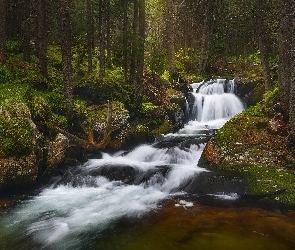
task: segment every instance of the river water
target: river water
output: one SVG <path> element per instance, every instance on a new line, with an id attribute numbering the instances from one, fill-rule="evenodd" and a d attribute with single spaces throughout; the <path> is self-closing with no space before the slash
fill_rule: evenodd
<path id="1" fill-rule="evenodd" d="M 295 215 L 293 211 L 280 212 L 259 208 L 254 201 L 244 201 L 243 196 L 243 181 L 241 177 L 232 173 L 213 172 L 198 166 L 198 161 L 206 142 L 218 128 L 234 115 L 242 112 L 244 106 L 236 96 L 234 81 L 219 80 L 192 84 L 195 103 L 190 108 L 188 123 L 176 133 L 164 135 L 152 144 L 140 145 L 130 151 L 119 151 L 111 154 L 104 151 L 99 159 L 91 159 L 82 166 L 68 169 L 65 175 L 56 177 L 47 185 L 17 201 L 13 206 L 1 210 L 0 219 L 0 249 L 226 249 L 292 249 L 295 245 Z"/>

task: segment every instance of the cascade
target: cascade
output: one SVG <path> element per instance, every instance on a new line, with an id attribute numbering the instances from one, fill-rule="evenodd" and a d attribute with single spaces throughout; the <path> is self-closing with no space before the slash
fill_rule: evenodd
<path id="1" fill-rule="evenodd" d="M 160 208 L 163 201 L 182 197 L 180 205 L 187 204 L 192 204 L 184 199 L 197 199 L 204 196 L 231 200 L 239 198 L 239 189 L 235 182 L 232 187 L 230 183 L 213 188 L 213 185 L 204 189 L 199 180 L 200 175 L 213 175 L 210 171 L 198 166 L 198 162 L 205 144 L 214 129 L 221 127 L 229 118 L 243 110 L 243 103 L 234 95 L 235 90 L 234 81 L 228 81 L 222 79 L 192 84 L 195 101 L 193 107 L 190 111 L 190 120 L 178 133 L 164 135 L 152 144 L 140 145 L 129 152 L 119 151 L 113 154 L 103 152 L 101 159 L 91 159 L 82 166 L 71 168 L 62 176 L 54 178 L 48 186 L 41 188 L 37 194 L 30 197 L 0 216 L 0 230 L 0 242 L 5 243 L 4 248 L 9 249 L 23 248 L 30 249 L 90 249 L 97 248 L 101 239 L 113 229 L 121 219 L 130 220 L 141 217 L 149 212 Z"/>
<path id="2" fill-rule="evenodd" d="M 189 120 L 195 120 L 201 122 L 205 122 L 220 119 L 226 119 L 231 117 L 241 112 L 244 108 L 243 104 L 235 94 L 235 85 L 234 80 L 219 79 L 217 80 L 203 81 L 203 82 L 191 84 L 193 91 L 193 95 L 195 99 L 194 103 L 193 108 L 190 112 Z"/>

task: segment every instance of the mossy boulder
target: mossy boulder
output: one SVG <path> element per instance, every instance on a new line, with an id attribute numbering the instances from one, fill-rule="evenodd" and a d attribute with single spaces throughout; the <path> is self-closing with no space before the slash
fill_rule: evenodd
<path id="1" fill-rule="evenodd" d="M 0 107 L 0 139 L 1 143 L 0 154 L 0 189 L 2 189 L 17 186 L 29 186 L 35 183 L 38 175 L 38 155 L 36 148 L 39 140 L 41 140 L 41 136 L 35 125 L 31 119 L 31 115 L 29 110 L 25 103 L 21 102 L 16 102 L 14 103 L 7 103 Z"/>
<path id="2" fill-rule="evenodd" d="M 84 132 L 88 136 L 87 140 L 91 143 L 97 143 L 101 141 L 106 133 L 107 130 L 109 130 L 110 139 L 107 145 L 104 146 L 109 146 L 114 148 L 118 148 L 124 145 L 125 142 L 129 135 L 130 128 L 129 119 L 130 118 L 129 111 L 125 109 L 124 104 L 114 101 L 109 104 L 97 105 L 91 105 L 86 108 L 84 114 L 85 118 L 82 125 Z"/>
<path id="3" fill-rule="evenodd" d="M 295 205 L 295 155 L 292 149 L 292 143 L 288 134 L 288 127 L 281 114 L 276 112 L 273 108 L 275 106 L 277 90 L 265 96 L 264 101 L 253 107 L 234 117 L 229 121 L 220 129 L 216 131 L 214 136 L 209 141 L 206 145 L 200 160 L 199 165 L 214 169 L 216 168 L 234 171 L 242 173 L 245 179 L 246 189 L 246 194 L 258 196 L 262 198 L 264 202 L 278 203 L 282 203 L 286 205 Z"/>
<path id="4" fill-rule="evenodd" d="M 33 121 L 32 113 L 25 102 L 8 101 L 0 106 L 0 140 L 1 144 L 0 153 L 0 190 L 4 190 L 25 187 L 31 187 L 35 185 L 40 177 L 52 174 L 58 166 L 65 158 L 65 152 L 69 143 L 67 138 L 59 134 L 52 142 L 41 133 Z M 42 111 L 42 108 L 36 110 Z M 39 102 L 43 104 L 47 102 Z M 38 116 L 43 118 L 43 115 Z"/>
<path id="5" fill-rule="evenodd" d="M 66 156 L 66 152 L 69 147 L 70 143 L 69 139 L 64 135 L 60 133 L 58 133 L 55 139 L 49 143 L 48 148 L 48 150 L 46 166 L 45 173 L 44 171 L 43 176 L 50 176 L 55 172 L 57 167 L 64 161 Z"/>
<path id="6" fill-rule="evenodd" d="M 237 84 L 237 95 L 241 98 L 243 102 L 247 104 L 247 106 L 251 106 L 255 105 L 261 101 L 262 101 L 263 97 L 263 95 L 265 92 L 264 79 L 252 80 L 245 78 L 236 78 L 235 80 Z"/>

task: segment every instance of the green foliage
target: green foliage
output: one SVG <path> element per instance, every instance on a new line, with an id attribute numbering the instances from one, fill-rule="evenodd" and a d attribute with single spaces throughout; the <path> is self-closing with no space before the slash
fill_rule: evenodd
<path id="1" fill-rule="evenodd" d="M 178 72 L 185 76 L 186 76 L 186 74 L 195 72 L 196 70 L 196 66 L 198 65 L 199 61 L 199 56 L 197 51 L 196 51 L 192 48 L 182 48 L 175 54 L 176 64 L 176 68 Z"/>
<path id="2" fill-rule="evenodd" d="M 149 102 L 145 102 L 143 103 L 142 104 L 142 110 L 141 108 L 142 113 L 146 115 L 147 116 L 151 115 L 151 113 L 158 107 L 153 104 L 154 103 Z"/>
<path id="3" fill-rule="evenodd" d="M 254 116 L 258 116 L 256 117 L 262 116 L 260 117 L 264 116 L 263 112 L 262 111 L 262 107 L 260 103 L 256 104 L 258 105 L 252 106 L 251 106 L 244 111 L 245 113 L 245 115 Z"/>
<path id="4" fill-rule="evenodd" d="M 14 78 L 12 72 L 8 69 L 7 65 L 0 65 L 0 84 L 10 83 L 12 82 Z"/>
<path id="5" fill-rule="evenodd" d="M 6 43 L 7 52 L 13 54 L 18 54 L 22 52 L 22 44 L 20 40 L 8 40 Z"/>
<path id="6" fill-rule="evenodd" d="M 74 102 L 74 110 L 78 117 L 85 117 L 86 115 L 87 102 L 85 100 L 79 99 L 75 99 Z"/>
<path id="7" fill-rule="evenodd" d="M 47 53 L 48 61 L 48 65 L 59 70 L 62 70 L 62 58 L 61 47 L 56 45 L 51 45 L 47 46 Z"/>
<path id="8" fill-rule="evenodd" d="M 65 114 L 65 109 L 66 111 L 65 104 L 65 98 L 63 92 L 57 91 L 51 91 L 53 92 L 48 92 L 45 97 L 47 101 L 50 105 L 52 112 L 62 115 Z"/>
<path id="9" fill-rule="evenodd" d="M 25 100 L 24 96 L 27 91 L 28 87 L 27 85 L 17 84 L 0 84 L 0 105 L 7 104 L 7 105 L 14 102 L 21 102 Z"/>
<path id="10" fill-rule="evenodd" d="M 146 40 L 147 53 L 145 59 L 145 63 L 148 69 L 154 74 L 159 75 L 163 75 L 167 70 L 168 72 L 168 63 L 164 51 L 159 48 L 159 44 L 158 43 L 154 38 L 150 37 L 149 36 Z"/>
<path id="11" fill-rule="evenodd" d="M 126 105 L 130 104 L 130 98 L 133 88 L 134 87 L 128 84 L 125 84 L 124 77 L 124 73 L 122 67 L 115 67 L 112 69 L 108 69 L 106 70 L 104 78 L 102 79 L 97 78 L 95 73 L 88 75 L 84 77 L 78 82 L 74 83 L 74 93 L 81 98 L 91 103 L 98 104 L 102 104 L 107 102 L 107 100 L 115 100 L 123 103 Z"/>
<path id="12" fill-rule="evenodd" d="M 29 103 L 30 110 L 32 115 L 32 117 L 34 120 L 43 121 L 43 122 L 49 119 L 51 116 L 52 115 L 51 108 L 48 102 L 43 96 L 32 96 L 32 98 Z"/>
<path id="13" fill-rule="evenodd" d="M 13 155 L 18 156 L 28 153 L 32 150 L 33 146 L 33 131 L 31 126 L 26 118 L 19 118 L 21 117 L 7 119 L 7 117 L 0 116 L 0 145 L 1 143 L 0 152 L 0 158 L 8 157 Z"/>
<path id="14" fill-rule="evenodd" d="M 171 80 L 171 76 L 170 75 L 169 70 L 165 70 L 161 76 L 162 79 L 170 83 L 169 81 Z"/>
<path id="15" fill-rule="evenodd" d="M 72 51 L 73 57 L 72 55 L 73 60 L 72 64 L 74 73 L 75 72 L 82 73 L 87 72 L 88 68 L 87 56 L 86 51 L 84 44 L 80 44 L 72 47 Z"/>
<path id="16" fill-rule="evenodd" d="M 56 126 L 65 130 L 69 129 L 68 128 L 68 123 L 66 117 L 64 115 L 60 115 L 58 114 L 52 113 L 52 116 L 49 122 L 53 122 L 54 126 Z"/>

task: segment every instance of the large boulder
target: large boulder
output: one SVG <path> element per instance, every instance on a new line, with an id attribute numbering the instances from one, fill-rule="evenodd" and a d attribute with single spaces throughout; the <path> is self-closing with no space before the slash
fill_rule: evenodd
<path id="1" fill-rule="evenodd" d="M 38 164 L 40 157 L 38 150 L 36 150 L 42 138 L 42 136 L 31 119 L 31 115 L 29 110 L 24 102 L 19 102 L 15 103 L 9 103 L 9 105 L 1 106 L 0 113 L 0 137 L 1 141 L 0 158 L 0 189 L 14 188 L 20 186 L 30 186 L 35 184 L 38 176 Z"/>
<path id="2" fill-rule="evenodd" d="M 0 111 L 0 138 L 1 142 L 0 155 L 0 190 L 16 189 L 24 187 L 30 188 L 36 184 L 39 178 L 45 175 L 50 176 L 64 159 L 66 155 L 66 151 L 69 146 L 69 141 L 63 134 L 58 134 L 55 139 L 47 144 L 45 138 L 40 132 L 32 119 L 31 113 L 26 104 L 22 102 L 17 102 L 15 103 L 9 103 L 9 105 L 1 106 Z"/>
<path id="3" fill-rule="evenodd" d="M 91 143 L 98 143 L 103 140 L 104 134 L 105 136 L 107 129 L 109 134 L 110 137 L 108 143 L 104 146 L 109 147 L 118 148 L 124 145 L 127 138 L 128 138 L 130 131 L 129 116 L 130 118 L 129 112 L 122 103 L 115 101 L 108 104 L 100 105 L 92 105 L 88 107 L 87 106 L 85 118 L 83 125 L 83 128 L 86 134 L 88 134 L 88 141 Z"/>
<path id="4" fill-rule="evenodd" d="M 66 156 L 66 152 L 69 147 L 70 142 L 68 138 L 64 135 L 60 133 L 58 133 L 55 139 L 49 143 L 47 157 L 46 156 L 47 159 L 45 167 L 45 171 L 43 175 L 47 176 L 51 176 L 56 170 L 57 167 L 64 161 Z"/>
<path id="5" fill-rule="evenodd" d="M 228 121 L 221 129 L 217 130 L 213 136 L 206 145 L 199 162 L 199 166 L 211 169 L 220 169 L 238 172 L 242 174 L 246 188 L 246 194 L 250 197 L 255 197 L 261 201 L 273 204 L 295 205 L 295 155 L 290 138 L 288 127 L 281 114 L 276 112 L 273 108 L 276 99 L 266 98 L 263 102 L 258 104 L 256 107 L 252 107 Z"/>
<path id="6" fill-rule="evenodd" d="M 264 80 L 262 79 L 256 80 L 252 80 L 245 78 L 236 78 L 235 81 L 237 85 L 237 94 L 241 99 L 243 102 L 247 104 L 247 106 L 251 106 L 255 105 L 263 99 L 263 95 L 265 92 Z"/>

